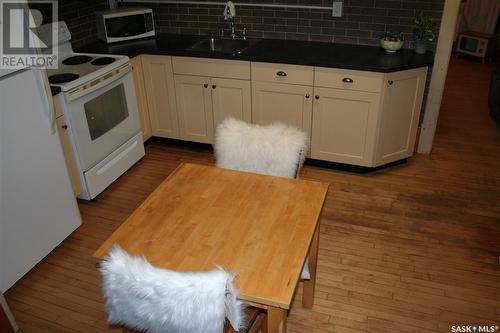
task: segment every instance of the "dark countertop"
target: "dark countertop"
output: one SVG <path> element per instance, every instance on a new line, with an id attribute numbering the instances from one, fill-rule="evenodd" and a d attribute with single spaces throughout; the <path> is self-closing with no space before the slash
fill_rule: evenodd
<path id="1" fill-rule="evenodd" d="M 182 56 L 268 62 L 360 70 L 378 72 L 391 72 L 429 66 L 433 63 L 434 53 L 428 52 L 424 55 L 418 55 L 412 50 L 402 49 L 394 54 L 388 54 L 381 47 L 342 44 L 284 40 L 262 39 L 250 40 L 251 46 L 240 54 L 233 55 L 204 51 L 189 50 L 189 47 L 198 41 L 208 37 L 204 36 L 159 34 L 155 37 L 111 44 L 106 44 L 100 41 L 81 47 L 76 52 L 126 55 L 132 58 L 138 55 L 143 54 Z"/>

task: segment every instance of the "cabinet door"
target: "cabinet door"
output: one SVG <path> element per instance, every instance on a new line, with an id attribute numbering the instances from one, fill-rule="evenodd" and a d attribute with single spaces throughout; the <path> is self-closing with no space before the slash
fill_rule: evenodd
<path id="1" fill-rule="evenodd" d="M 408 157 L 413 154 L 421 107 L 425 85 L 427 69 L 423 68 L 392 73 L 388 74 L 385 81 L 383 105 L 380 120 L 380 130 L 375 161 L 375 165 L 381 165 Z"/>
<path id="2" fill-rule="evenodd" d="M 138 105 L 139 117 L 141 129 L 144 142 L 151 137 L 151 126 L 149 113 L 148 109 L 146 93 L 144 80 L 144 76 L 142 67 L 141 56 L 137 56 L 131 59 L 133 71 L 134 82 Z"/>
<path id="3" fill-rule="evenodd" d="M 167 56 L 162 56 L 142 55 L 142 62 L 148 109 L 149 110 L 152 132 L 153 135 L 161 137 L 172 138 L 179 138 L 179 129 L 176 105 L 171 57 Z"/>
<path id="4" fill-rule="evenodd" d="M 275 122 L 282 122 L 296 127 L 305 131 L 310 138 L 311 128 L 312 106 L 312 87 L 308 86 L 253 81 L 252 84 L 252 122 L 259 124 L 267 124 Z"/>
<path id="5" fill-rule="evenodd" d="M 179 121 L 179 133 L 181 139 L 195 142 L 206 143 L 212 143 L 213 137 L 213 118 L 212 114 L 211 83 L 210 78 L 206 77 L 182 75 L 174 75 L 176 97 L 178 109 Z"/>
<path id="6" fill-rule="evenodd" d="M 211 81 L 213 114 L 214 128 L 227 117 L 231 117 L 243 120 L 247 122 L 251 122 L 251 90 L 250 81 L 244 80 L 226 79 L 212 78 Z"/>
<path id="7" fill-rule="evenodd" d="M 62 147 L 68 172 L 72 186 L 75 197 L 79 196 L 83 192 L 83 188 L 79 171 L 77 166 L 73 148 L 71 144 L 68 126 L 64 115 L 57 118 L 56 121 L 57 130 Z M 53 104 L 57 105 L 58 103 Z"/>
<path id="8" fill-rule="evenodd" d="M 372 166 L 380 99 L 380 94 L 364 92 L 325 88 L 315 88 L 314 95 L 313 124 L 311 146 L 311 157 L 317 159 L 364 166 Z"/>

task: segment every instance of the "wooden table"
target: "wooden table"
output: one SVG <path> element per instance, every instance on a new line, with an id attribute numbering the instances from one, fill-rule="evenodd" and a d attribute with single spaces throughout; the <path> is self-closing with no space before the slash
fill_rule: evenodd
<path id="1" fill-rule="evenodd" d="M 328 185 L 324 183 L 267 176 L 186 163 L 180 165 L 133 213 L 100 247 L 93 255 L 97 258 L 103 258 L 115 242 L 133 255 L 144 255 L 154 266 L 181 271 L 208 271 L 218 265 L 238 274 L 235 282 L 239 291 L 239 297 L 252 305 L 267 309 L 268 315 L 268 332 L 285 332 L 287 311 L 290 307 L 305 259 L 308 253 L 311 279 L 304 284 L 302 305 L 311 309 L 313 304 L 319 231 L 319 217 L 326 194 Z"/>

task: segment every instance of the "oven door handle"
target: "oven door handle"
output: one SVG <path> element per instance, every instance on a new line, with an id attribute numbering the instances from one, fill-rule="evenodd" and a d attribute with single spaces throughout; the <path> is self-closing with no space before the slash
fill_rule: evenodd
<path id="1" fill-rule="evenodd" d="M 68 102 L 72 101 L 97 90 L 121 78 L 127 74 L 132 71 L 130 63 L 128 63 L 98 78 L 80 86 L 69 91 L 65 95 Z"/>

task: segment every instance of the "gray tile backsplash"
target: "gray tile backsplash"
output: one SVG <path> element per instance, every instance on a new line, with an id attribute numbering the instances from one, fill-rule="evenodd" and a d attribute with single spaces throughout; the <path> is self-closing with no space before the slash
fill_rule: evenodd
<path id="1" fill-rule="evenodd" d="M 97 41 L 97 34 L 95 18 L 95 11 L 103 10 L 107 8 L 107 0 L 58 0 L 59 20 L 64 20 L 67 24 L 72 35 L 72 46 L 75 48 Z"/>
<path id="2" fill-rule="evenodd" d="M 344 0 L 344 15 L 339 18 L 331 16 L 331 11 L 327 10 L 256 7 L 237 6 L 236 25 L 237 30 L 241 30 L 245 26 L 250 37 L 303 40 L 368 45 L 379 45 L 379 37 L 384 31 L 404 32 L 411 36 L 414 16 L 422 11 L 435 17 L 439 25 L 445 0 Z M 144 3 L 126 3 L 121 6 L 144 6 L 154 10 L 156 28 L 158 32 L 185 34 L 208 35 L 216 33 L 218 27 L 225 25 L 222 14 L 224 6 L 177 4 L 166 4 L 159 1 Z M 331 6 L 331 0 L 314 0 L 310 1 L 294 0 L 253 0 L 248 2 L 259 4 L 272 4 Z M 410 40 L 404 47 L 412 47 Z"/>

